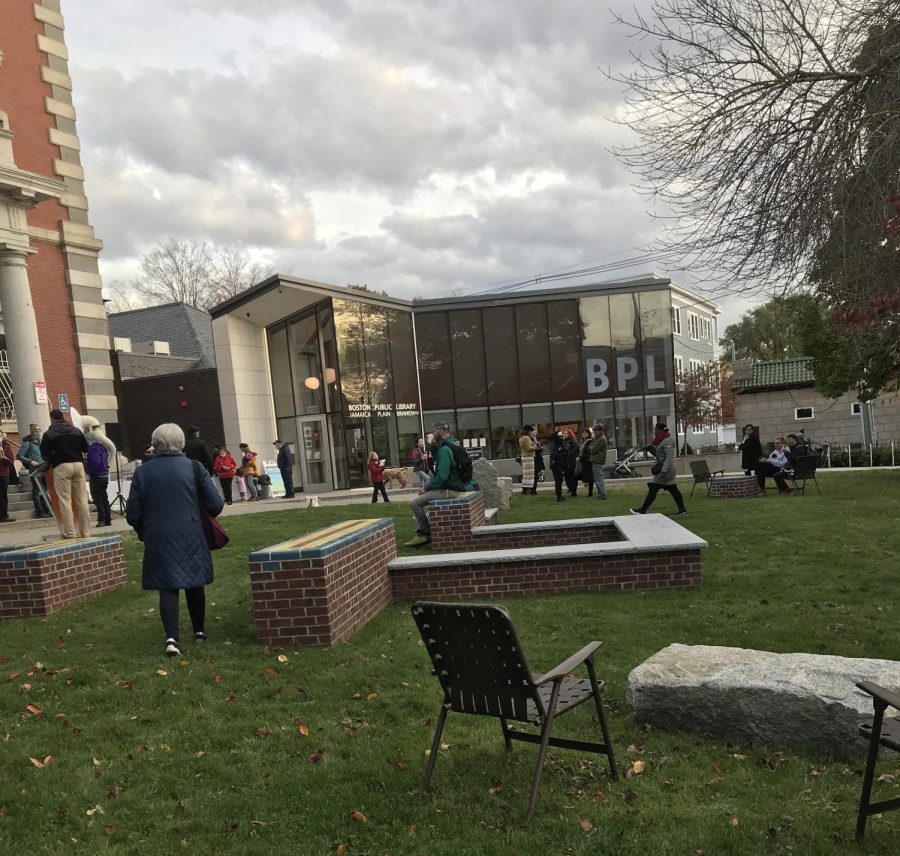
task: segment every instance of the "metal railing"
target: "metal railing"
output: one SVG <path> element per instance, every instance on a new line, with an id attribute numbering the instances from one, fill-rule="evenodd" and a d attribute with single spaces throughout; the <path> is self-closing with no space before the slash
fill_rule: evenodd
<path id="1" fill-rule="evenodd" d="M 0 350 L 0 421 L 5 422 L 14 422 L 16 419 L 16 414 L 10 375 L 10 368 L 8 358 L 7 350 Z"/>

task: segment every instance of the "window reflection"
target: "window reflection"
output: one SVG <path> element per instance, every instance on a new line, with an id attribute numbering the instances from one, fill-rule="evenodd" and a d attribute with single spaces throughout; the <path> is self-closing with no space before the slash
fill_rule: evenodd
<path id="1" fill-rule="evenodd" d="M 640 326 L 643 359 L 644 389 L 646 393 L 674 392 L 674 364 L 670 291 L 640 292 L 639 299 L 641 321 Z"/>
<path id="2" fill-rule="evenodd" d="M 551 393 L 546 304 L 541 303 L 516 305 L 516 319 L 518 330 L 518 353 L 521 399 L 525 403 L 551 400 Z"/>
<path id="3" fill-rule="evenodd" d="M 486 401 L 484 342 L 481 314 L 480 310 L 465 310 L 451 313 L 450 318 L 451 343 L 456 405 L 468 407 L 483 405 Z"/>
<path id="4" fill-rule="evenodd" d="M 273 393 L 274 407 L 276 417 L 292 416 L 294 412 L 294 406 L 287 335 L 286 329 L 283 324 L 267 331 L 269 360 Z"/>
<path id="5" fill-rule="evenodd" d="M 450 361 L 450 340 L 447 313 L 437 312 L 418 315 L 415 320 L 419 359 L 419 370 L 421 387 L 422 407 L 426 410 L 454 407 L 453 382 L 452 367 Z"/>
<path id="6" fill-rule="evenodd" d="M 342 403 L 345 409 L 352 405 L 363 406 L 369 404 L 366 388 L 365 359 L 363 345 L 363 332 L 364 308 L 362 304 L 352 301 L 334 299 L 333 303 L 334 319 L 337 341 L 341 383 Z"/>
<path id="7" fill-rule="evenodd" d="M 513 306 L 486 308 L 483 313 L 483 322 L 485 334 L 485 363 L 487 378 L 487 397 L 491 405 L 518 405 L 520 401 L 515 310 Z"/>
<path id="8" fill-rule="evenodd" d="M 295 413 L 299 415 L 317 414 L 323 412 L 324 397 L 323 382 L 320 366 L 320 360 L 316 316 L 313 312 L 306 317 L 293 322 L 289 326 L 289 339 L 292 358 L 292 370 L 294 393 Z"/>
<path id="9" fill-rule="evenodd" d="M 580 399 L 584 396 L 581 352 L 582 332 L 577 300 L 555 301 L 548 304 L 550 364 L 553 393 L 553 398 L 558 401 Z"/>
<path id="10" fill-rule="evenodd" d="M 518 440 L 522 421 L 519 407 L 503 407 L 501 408 L 490 408 L 489 415 L 491 427 L 490 443 L 491 455 L 497 459 L 514 458 L 519 452 Z"/>

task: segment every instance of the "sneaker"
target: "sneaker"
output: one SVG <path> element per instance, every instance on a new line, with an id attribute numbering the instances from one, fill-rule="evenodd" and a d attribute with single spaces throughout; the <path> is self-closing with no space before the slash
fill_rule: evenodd
<path id="1" fill-rule="evenodd" d="M 404 546 L 413 547 L 419 547 L 430 543 L 431 539 L 430 535 L 424 534 L 418 534 L 404 544 Z"/>
<path id="2" fill-rule="evenodd" d="M 165 654 L 171 657 L 180 656 L 181 652 L 179 644 L 174 638 L 167 638 L 165 645 Z"/>
<path id="3" fill-rule="evenodd" d="M 194 636 L 195 641 L 200 642 L 204 642 L 208 641 L 208 637 L 205 631 L 195 631 Z"/>
<path id="4" fill-rule="evenodd" d="M 765 489 L 761 489 L 758 494 L 760 496 L 767 496 L 767 493 Z"/>
<path id="5" fill-rule="evenodd" d="M 636 515 L 641 515 L 645 514 L 645 512 L 639 509 L 631 508 L 629 510 L 631 514 Z"/>
<path id="6" fill-rule="evenodd" d="M 15 521 L 15 519 L 10 517 L 7 515 L 8 516 L 0 517 L 0 523 L 16 522 Z"/>
<path id="7" fill-rule="evenodd" d="M 688 513 L 687 509 L 682 509 L 677 512 L 675 516 L 680 516 L 687 515 Z"/>

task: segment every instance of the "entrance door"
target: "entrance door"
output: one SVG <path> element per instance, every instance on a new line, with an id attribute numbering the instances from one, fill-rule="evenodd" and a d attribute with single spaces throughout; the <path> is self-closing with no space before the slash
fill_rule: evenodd
<path id="1" fill-rule="evenodd" d="M 327 428 L 325 417 L 298 417 L 298 434 L 297 457 L 302 471 L 304 492 L 320 492 L 333 490 Z"/>

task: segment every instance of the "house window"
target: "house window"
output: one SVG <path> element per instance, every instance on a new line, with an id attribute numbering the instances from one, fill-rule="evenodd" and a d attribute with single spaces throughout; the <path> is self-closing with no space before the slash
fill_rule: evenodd
<path id="1" fill-rule="evenodd" d="M 694 313 L 688 312 L 688 330 L 689 338 L 693 340 L 700 340 L 700 317 Z"/>
<path id="2" fill-rule="evenodd" d="M 674 334 L 681 335 L 682 330 L 681 327 L 681 309 L 678 307 L 672 307 L 671 311 L 672 315 L 672 329 Z"/>
<path id="3" fill-rule="evenodd" d="M 800 407 L 795 409 L 795 420 L 809 420 L 814 418 L 814 407 Z"/>
<path id="4" fill-rule="evenodd" d="M 691 375 L 696 377 L 698 375 L 703 364 L 700 360 L 690 359 L 689 362 L 689 371 Z"/>
<path id="5" fill-rule="evenodd" d="M 712 342 L 712 329 L 711 320 L 707 318 L 703 318 L 702 321 L 703 335 L 703 339 L 708 342 Z"/>
<path id="6" fill-rule="evenodd" d="M 674 357 L 675 365 L 675 372 L 676 380 L 682 379 L 684 375 L 684 366 L 683 357 L 677 355 Z"/>
<path id="7" fill-rule="evenodd" d="M 851 415 L 857 416 L 861 414 L 861 402 L 856 402 L 851 404 Z"/>

